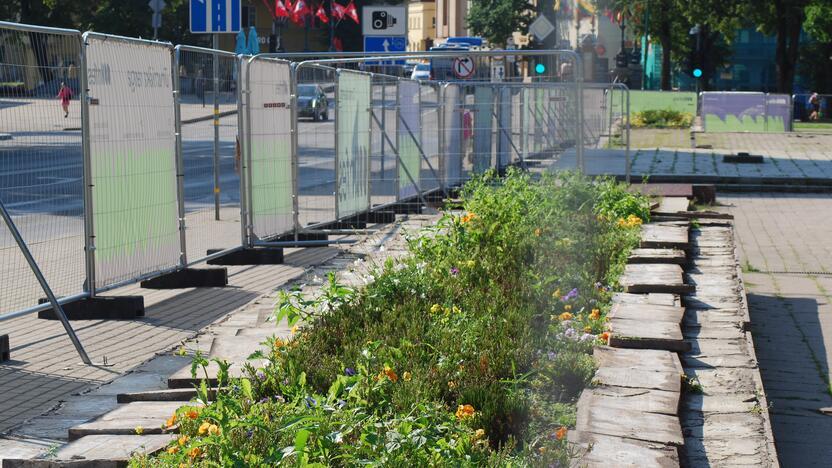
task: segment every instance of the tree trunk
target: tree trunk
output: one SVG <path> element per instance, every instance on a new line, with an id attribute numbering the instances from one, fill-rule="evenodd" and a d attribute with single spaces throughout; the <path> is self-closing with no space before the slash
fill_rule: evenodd
<path id="1" fill-rule="evenodd" d="M 777 69 L 777 93 L 791 94 L 793 88 L 797 61 L 799 54 L 799 40 L 805 13 L 803 5 L 785 5 L 782 0 L 774 1 L 776 16 L 776 52 L 775 61 Z"/>
<path id="2" fill-rule="evenodd" d="M 669 6 L 667 1 L 663 0 L 660 5 L 661 9 L 660 17 L 659 36 L 659 40 L 661 44 L 662 50 L 661 85 L 661 90 L 671 90 L 671 56 L 672 46 L 671 23 L 669 16 L 670 12 L 668 10 Z"/>

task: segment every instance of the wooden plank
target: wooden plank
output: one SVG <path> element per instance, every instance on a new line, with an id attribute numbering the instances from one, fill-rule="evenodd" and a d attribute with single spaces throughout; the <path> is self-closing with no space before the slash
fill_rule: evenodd
<path id="1" fill-rule="evenodd" d="M 625 271 L 619 281 L 628 293 L 669 293 L 682 294 L 691 293 L 695 291 L 694 287 L 685 283 L 683 278 L 682 269 L 679 265 L 671 264 L 629 264 L 625 266 Z"/>
<path id="2" fill-rule="evenodd" d="M 585 388 L 578 402 L 578 407 L 585 404 L 612 409 L 629 409 L 644 412 L 672 415 L 677 415 L 680 401 L 680 393 L 649 389 L 641 389 L 617 387 L 604 387 Z"/>
<path id="3" fill-rule="evenodd" d="M 162 451 L 170 442 L 174 436 L 166 434 L 164 435 L 95 435 L 83 437 L 68 444 L 59 450 L 50 459 L 3 459 L 3 468 L 119 468 L 126 467 L 129 459 L 135 454 L 146 454 L 151 455 Z"/>
<path id="4" fill-rule="evenodd" d="M 691 344 L 685 341 L 681 332 L 680 321 L 675 322 L 654 320 L 633 320 L 617 318 L 610 320 L 611 335 L 608 344 L 613 347 L 637 349 L 653 349 L 683 352 L 690 350 Z"/>
<path id="5" fill-rule="evenodd" d="M 666 248 L 686 250 L 690 248 L 690 244 L 688 236 L 689 227 L 651 223 L 642 225 L 641 230 L 641 240 L 640 247 L 645 248 Z"/>
<path id="6" fill-rule="evenodd" d="M 646 184 L 633 184 L 630 189 L 631 190 L 650 197 L 693 197 L 693 186 L 690 184 L 678 183 L 648 183 Z"/>
<path id="7" fill-rule="evenodd" d="M 678 417 L 664 414 L 650 413 L 627 409 L 618 409 L 612 410 L 607 408 L 584 405 L 578 407 L 576 429 L 583 432 L 644 441 L 676 446 L 681 446 L 684 442 Z"/>
<path id="8" fill-rule="evenodd" d="M 678 324 L 682 322 L 685 314 L 685 308 L 675 306 L 654 304 L 618 303 L 614 303 L 609 312 L 608 316 L 611 320 L 615 319 L 634 320 L 649 321 L 670 322 Z"/>
<path id="9" fill-rule="evenodd" d="M 631 251 L 628 259 L 628 263 L 635 264 L 651 263 L 670 264 L 684 264 L 688 261 L 684 251 L 677 249 L 638 248 Z"/>
<path id="10" fill-rule="evenodd" d="M 599 385 L 616 386 L 630 388 L 663 390 L 664 391 L 677 393 L 681 391 L 681 373 L 659 372 L 642 368 L 617 368 L 601 367 L 596 372 L 593 381 Z"/>
<path id="11" fill-rule="evenodd" d="M 646 369 L 655 372 L 666 372 L 675 374 L 678 377 L 683 371 L 682 367 L 676 354 L 671 352 L 659 350 L 639 350 L 615 348 L 607 346 L 595 346 L 593 349 L 593 356 L 600 369 L 601 368 Z"/>
<path id="12" fill-rule="evenodd" d="M 659 207 L 654 211 L 657 213 L 675 214 L 681 212 L 685 212 L 689 211 L 690 200 L 686 197 L 674 196 L 665 196 L 660 201 Z"/>
<path id="13" fill-rule="evenodd" d="M 179 402 L 183 404 L 189 401 L 197 396 L 197 390 L 194 388 L 183 388 L 181 389 L 174 389 L 121 393 L 117 395 L 117 402 L 121 404 L 136 402 Z M 210 395 L 212 399 L 215 389 L 209 389 Z"/>
<path id="14" fill-rule="evenodd" d="M 70 441 L 76 440 L 82 437 L 92 435 L 131 435 L 136 434 L 136 428 L 141 427 L 144 434 L 161 434 L 165 432 L 162 428 L 165 423 L 178 408 L 182 406 L 183 402 L 134 402 L 128 404 L 124 404 L 92 421 L 71 427 L 68 432 L 68 437 Z"/>
<path id="15" fill-rule="evenodd" d="M 679 460 L 677 448 L 663 444 L 609 436 L 573 430 L 569 432 L 568 439 L 572 443 L 582 447 L 585 451 L 577 462 L 575 466 L 594 468 L 675 468 L 679 467 Z"/>
<path id="16" fill-rule="evenodd" d="M 678 295 L 666 293 L 633 294 L 631 293 L 615 293 L 612 298 L 613 303 L 632 304 L 651 304 L 675 306 L 681 306 L 681 301 Z"/>

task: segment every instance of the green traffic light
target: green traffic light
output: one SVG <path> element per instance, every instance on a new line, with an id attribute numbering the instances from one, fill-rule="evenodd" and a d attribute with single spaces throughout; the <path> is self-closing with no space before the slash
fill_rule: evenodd
<path id="1" fill-rule="evenodd" d="M 539 63 L 535 65 L 535 72 L 538 74 L 543 74 L 546 70 L 545 64 Z"/>
<path id="2" fill-rule="evenodd" d="M 695 68 L 692 73 L 694 77 L 698 78 L 702 76 L 703 73 L 701 69 L 697 68 Z"/>

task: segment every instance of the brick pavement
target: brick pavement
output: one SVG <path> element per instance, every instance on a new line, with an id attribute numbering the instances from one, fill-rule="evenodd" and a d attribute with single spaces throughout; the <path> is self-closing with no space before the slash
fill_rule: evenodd
<path id="1" fill-rule="evenodd" d="M 832 210 L 832 196 L 817 194 L 753 194 L 724 194 L 719 197 L 724 209 L 734 214 L 740 257 L 744 269 L 753 334 L 765 390 L 771 405 L 770 411 L 777 450 L 782 467 L 828 466 L 832 455 L 832 415 L 821 414 L 820 409 L 832 407 L 830 360 L 832 356 L 832 243 L 829 239 L 832 222 L 826 214 Z"/>

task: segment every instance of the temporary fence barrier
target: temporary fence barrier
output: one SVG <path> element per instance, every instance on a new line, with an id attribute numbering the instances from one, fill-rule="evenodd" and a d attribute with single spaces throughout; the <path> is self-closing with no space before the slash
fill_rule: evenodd
<path id="1" fill-rule="evenodd" d="M 421 116 L 420 141 L 420 160 L 421 168 L 419 178 L 421 182 L 419 187 L 425 192 L 430 192 L 442 189 L 443 185 L 440 175 L 439 132 L 439 103 L 440 83 L 421 81 L 419 89 L 419 99 Z"/>
<path id="2" fill-rule="evenodd" d="M 794 120 L 798 120 L 804 122 L 811 122 L 812 113 L 815 109 L 815 105 L 810 102 L 812 94 L 796 94 L 792 96 L 793 108 L 793 116 Z M 832 117 L 832 95 L 828 94 L 818 94 L 817 110 L 818 112 L 817 119 L 827 121 Z"/>
<path id="3" fill-rule="evenodd" d="M 397 123 L 397 136 L 396 145 L 398 165 L 397 177 L 398 183 L 398 200 L 416 196 L 421 190 L 421 167 L 420 144 L 422 120 L 420 98 L 420 84 L 416 81 L 400 79 L 397 88 L 398 112 Z"/>
<path id="4" fill-rule="evenodd" d="M 704 130 L 708 132 L 782 132 L 791 130 L 791 97 L 787 95 L 782 95 L 752 92 L 703 92 L 700 97 L 701 101 L 700 113 L 702 118 Z"/>
<path id="5" fill-rule="evenodd" d="M 174 48 L 174 77 L 177 148 L 177 160 L 179 167 L 180 218 L 182 242 L 182 266 L 188 266 L 208 258 L 207 252 L 218 250 L 221 254 L 241 245 L 241 164 L 238 140 L 238 85 L 239 63 L 234 53 L 196 47 L 179 45 Z"/>
<path id="6" fill-rule="evenodd" d="M 698 103 L 697 94 L 691 91 L 663 91 L 641 90 L 629 90 L 631 105 L 631 111 L 634 113 L 643 112 L 649 110 L 671 110 L 696 116 Z M 612 100 L 620 100 L 622 91 L 614 90 L 610 96 Z"/>
<path id="7" fill-rule="evenodd" d="M 370 166 L 372 110 L 371 106 L 372 80 L 370 74 L 351 70 L 338 70 L 336 89 L 335 155 L 336 203 L 336 219 L 338 220 L 367 211 L 371 208 L 370 191 Z"/>
<path id="8" fill-rule="evenodd" d="M 397 133 L 397 88 L 399 78 L 387 75 L 372 74 L 372 125 L 371 129 L 372 147 L 370 163 L 370 186 L 371 206 L 376 207 L 385 207 L 395 203 L 398 199 L 397 174 L 398 170 L 396 150 Z"/>

